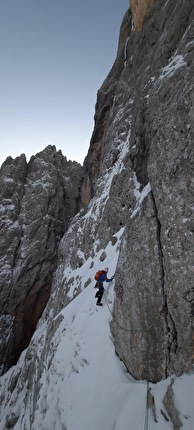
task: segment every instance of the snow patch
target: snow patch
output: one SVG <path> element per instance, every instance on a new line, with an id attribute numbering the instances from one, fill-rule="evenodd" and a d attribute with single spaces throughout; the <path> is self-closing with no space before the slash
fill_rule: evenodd
<path id="1" fill-rule="evenodd" d="M 135 185 L 134 191 L 134 195 L 136 198 L 136 203 L 135 208 L 131 216 L 131 218 L 134 218 L 136 214 L 140 212 L 142 203 L 147 196 L 151 190 L 151 187 L 150 182 L 145 186 L 141 192 L 139 191 L 141 186 L 137 179 L 137 178 L 135 171 L 133 177 L 134 187 Z"/>
<path id="2" fill-rule="evenodd" d="M 184 66 L 186 66 L 186 62 L 184 61 L 184 57 L 181 55 L 175 55 L 177 56 L 173 57 L 168 65 L 162 69 L 162 73 L 159 78 L 161 81 L 163 78 L 170 77 L 174 74 L 176 70 Z"/>
<path id="3" fill-rule="evenodd" d="M 9 183 L 9 184 L 14 182 L 13 178 L 7 177 L 3 177 L 3 182 L 5 183 Z"/>
<path id="4" fill-rule="evenodd" d="M 108 199 L 111 186 L 114 176 L 120 173 L 124 168 L 124 160 L 128 152 L 130 135 L 130 128 L 127 135 L 125 141 L 120 141 L 120 151 L 119 156 L 117 160 L 114 164 L 112 168 L 107 170 L 103 176 L 98 180 L 97 184 L 98 194 L 98 198 L 93 198 L 88 207 L 87 213 L 84 218 L 86 224 L 88 219 L 93 221 L 93 225 L 98 220 L 101 214 L 102 209 L 104 208 L 106 203 Z M 85 228 L 85 226 L 82 227 Z"/>

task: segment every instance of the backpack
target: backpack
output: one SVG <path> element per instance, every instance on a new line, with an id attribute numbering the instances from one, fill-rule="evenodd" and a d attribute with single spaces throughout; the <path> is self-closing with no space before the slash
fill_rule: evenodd
<path id="1" fill-rule="evenodd" d="M 94 278 L 97 282 L 102 274 L 106 274 L 107 273 L 103 270 L 98 270 L 100 271 L 97 271 L 94 277 Z"/>

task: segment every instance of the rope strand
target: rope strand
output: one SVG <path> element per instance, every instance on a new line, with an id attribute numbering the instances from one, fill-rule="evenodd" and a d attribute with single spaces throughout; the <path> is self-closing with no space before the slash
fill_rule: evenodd
<path id="1" fill-rule="evenodd" d="M 149 386 L 149 382 L 147 379 L 146 384 L 146 402 L 145 411 L 144 426 L 144 430 L 148 430 L 149 424 L 149 390 L 150 390 Z M 116 323 L 119 328 L 125 331 L 130 332 L 138 332 L 142 331 L 142 329 L 138 329 L 134 330 L 123 327 L 115 320 L 114 322 Z M 148 333 L 151 328 L 160 317 L 161 315 L 160 313 L 153 321 L 150 325 L 145 331 Z M 113 319 L 113 314 L 109 306 L 107 298 L 108 292 L 106 290 L 104 295 L 106 304 Z M 147 372 L 149 369 L 149 353 L 148 351 L 147 360 Z"/>
<path id="2" fill-rule="evenodd" d="M 114 322 L 119 328 L 125 331 L 130 332 L 141 332 L 142 330 L 143 329 L 129 329 L 125 327 L 123 327 L 119 324 L 117 320 L 115 318 Z M 155 323 L 160 317 L 161 315 L 159 314 L 153 321 L 150 326 L 146 329 L 144 329 L 144 331 L 148 332 Z M 104 294 L 105 300 L 106 303 L 110 313 L 113 318 L 113 314 L 108 304 L 108 303 L 107 299 L 106 294 Z"/>
<path id="3" fill-rule="evenodd" d="M 146 402 L 145 413 L 144 426 L 144 430 L 148 430 L 149 420 L 149 406 L 148 402 L 149 394 L 149 381 L 147 381 L 146 386 L 147 390 L 146 388 Z"/>

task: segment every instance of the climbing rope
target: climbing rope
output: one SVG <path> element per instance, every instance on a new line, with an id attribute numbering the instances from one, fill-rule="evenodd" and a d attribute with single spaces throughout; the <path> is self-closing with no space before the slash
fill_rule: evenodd
<path id="1" fill-rule="evenodd" d="M 129 329 L 125 327 L 123 327 L 119 324 L 117 320 L 115 320 L 114 323 L 121 329 L 125 331 L 131 332 L 135 333 L 133 332 L 141 332 L 142 330 L 143 329 Z M 160 313 L 153 321 L 147 329 L 144 329 L 144 331 L 147 331 L 148 332 L 155 323 L 161 316 Z M 104 294 L 106 304 L 112 317 L 113 317 L 113 314 L 109 306 L 107 299 L 107 294 Z"/>
<path id="2" fill-rule="evenodd" d="M 146 384 L 146 404 L 145 409 L 144 426 L 144 430 L 148 430 L 149 424 L 149 393 L 150 389 L 149 386 L 149 382 L 147 379 Z M 115 320 L 116 325 L 121 329 L 128 332 L 138 332 L 142 331 L 142 329 L 138 329 L 134 330 L 123 327 Z M 160 312 L 159 314 L 153 321 L 147 329 L 144 330 L 148 333 L 151 328 L 155 323 L 161 316 Z M 108 303 L 107 296 L 108 292 L 106 290 L 104 295 L 106 304 L 113 319 L 113 314 Z M 149 350 L 147 353 L 147 369 L 148 371 L 149 363 Z"/>
<path id="3" fill-rule="evenodd" d="M 145 411 L 144 426 L 144 430 L 148 430 L 149 420 L 149 406 L 148 402 L 149 396 L 149 381 L 146 381 L 146 402 Z"/>

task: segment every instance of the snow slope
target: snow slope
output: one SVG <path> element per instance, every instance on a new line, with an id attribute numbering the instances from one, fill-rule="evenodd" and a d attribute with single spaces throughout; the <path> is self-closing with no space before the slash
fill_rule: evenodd
<path id="1" fill-rule="evenodd" d="M 114 282 L 106 284 L 106 289 L 103 299 L 103 307 L 96 307 L 94 280 L 81 293 L 66 306 L 54 320 L 52 324 L 56 326 L 52 336 L 48 336 L 49 330 L 48 323 L 43 321 L 39 326 L 35 333 L 30 346 L 22 355 L 17 365 L 10 369 L 1 379 L 1 396 L 0 429 L 30 430 L 135 430 L 146 429 L 146 398 L 147 386 L 146 381 L 135 381 L 132 376 L 128 374 L 125 367 L 116 355 L 114 349 L 114 340 L 111 335 L 109 326 L 114 299 Z M 176 379 L 173 388 L 175 395 L 175 404 L 179 411 L 183 430 L 194 430 L 194 375 L 185 375 Z M 162 402 L 170 379 L 154 384 L 149 384 L 155 399 L 157 423 L 150 410 L 148 417 L 148 428 L 152 430 L 172 430 L 173 426 L 170 420 L 166 421 L 160 411 L 161 409 L 168 415 Z M 87 270 L 94 274 L 96 268 L 109 266 L 110 277 L 114 272 L 118 255 L 118 242 L 113 246 L 109 242 L 107 256 L 103 264 L 99 267 L 99 260 L 96 258 L 96 266 Z M 15 424 L 13 428 L 5 424 L 7 415 Z M 122 235 L 123 228 L 117 235 L 118 240 Z M 29 362 L 34 363 L 27 368 Z"/>

